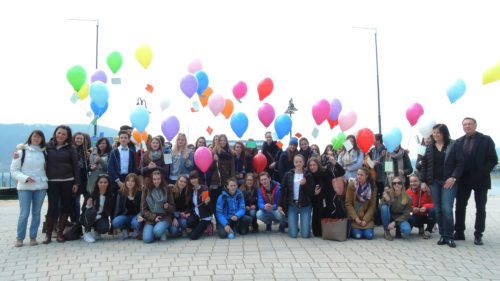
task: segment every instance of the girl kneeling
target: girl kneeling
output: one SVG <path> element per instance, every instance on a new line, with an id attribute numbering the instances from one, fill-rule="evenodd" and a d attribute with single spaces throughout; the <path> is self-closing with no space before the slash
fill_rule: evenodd
<path id="1" fill-rule="evenodd" d="M 86 203 L 82 208 L 82 214 L 80 218 L 80 221 L 85 231 L 83 237 L 86 242 L 92 243 L 100 239 L 100 235 L 108 232 L 110 228 L 110 220 L 113 210 L 114 199 L 112 194 L 109 176 L 105 174 L 98 176 L 95 187 L 90 197 L 86 199 Z M 91 235 L 91 228 L 94 228 L 95 236 Z"/>

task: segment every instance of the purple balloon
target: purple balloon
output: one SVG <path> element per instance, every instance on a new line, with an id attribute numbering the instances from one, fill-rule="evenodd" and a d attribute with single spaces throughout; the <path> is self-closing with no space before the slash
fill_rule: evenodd
<path id="1" fill-rule="evenodd" d="M 342 105 L 339 99 L 334 98 L 330 103 L 330 111 L 329 116 L 331 120 L 336 120 L 340 114 L 342 110 Z"/>
<path id="2" fill-rule="evenodd" d="M 105 72 L 101 70 L 97 70 L 91 77 L 91 83 L 94 83 L 96 81 L 100 81 L 106 84 L 107 82 L 107 76 Z"/>
<path id="3" fill-rule="evenodd" d="M 197 78 L 193 75 L 189 74 L 182 78 L 182 79 L 180 83 L 180 87 L 183 93 L 189 98 L 191 98 L 196 92 L 198 88 L 198 82 Z"/>
<path id="4" fill-rule="evenodd" d="M 180 125 L 178 118 L 174 116 L 170 116 L 162 122 L 161 127 L 163 133 L 166 138 L 170 141 L 176 136 L 179 131 Z"/>

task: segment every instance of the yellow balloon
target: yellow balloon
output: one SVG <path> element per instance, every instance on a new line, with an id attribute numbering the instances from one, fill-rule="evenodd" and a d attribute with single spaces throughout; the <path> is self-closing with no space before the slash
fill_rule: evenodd
<path id="1" fill-rule="evenodd" d="M 483 72 L 483 85 L 494 82 L 500 80 L 500 62 L 497 63 L 497 64 L 490 68 Z"/>
<path id="2" fill-rule="evenodd" d="M 143 44 L 136 49 L 136 53 L 135 54 L 136 58 L 141 65 L 146 69 L 148 68 L 151 62 L 153 57 L 153 53 L 152 50 L 149 45 L 145 44 Z"/>
<path id="3" fill-rule="evenodd" d="M 77 95 L 79 96 L 80 100 L 83 100 L 88 97 L 89 93 L 89 83 L 85 83 L 82 87 L 78 92 Z"/>

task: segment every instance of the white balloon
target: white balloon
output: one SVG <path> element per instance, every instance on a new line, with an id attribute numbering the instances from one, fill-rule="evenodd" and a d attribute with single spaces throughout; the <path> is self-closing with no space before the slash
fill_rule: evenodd
<path id="1" fill-rule="evenodd" d="M 422 116 L 418 123 L 419 125 L 419 132 L 421 133 L 422 137 L 426 138 L 430 136 L 432 133 L 433 127 L 437 124 L 435 120 L 435 119 L 429 117 L 424 115 L 425 116 Z"/>
<path id="2" fill-rule="evenodd" d="M 170 99 L 167 97 L 163 97 L 165 98 L 162 98 L 159 104 L 160 107 L 162 111 L 166 110 L 170 105 Z"/>

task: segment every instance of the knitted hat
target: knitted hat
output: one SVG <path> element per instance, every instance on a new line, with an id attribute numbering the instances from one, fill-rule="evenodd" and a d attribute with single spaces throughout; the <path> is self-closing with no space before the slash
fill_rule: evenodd
<path id="1" fill-rule="evenodd" d="M 297 147 L 298 143 L 298 139 L 296 137 L 292 137 L 289 142 L 289 145 L 296 145 Z"/>

